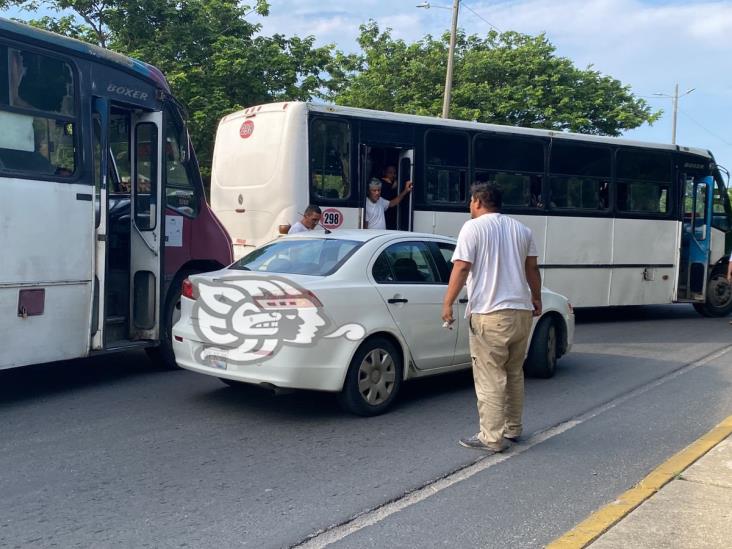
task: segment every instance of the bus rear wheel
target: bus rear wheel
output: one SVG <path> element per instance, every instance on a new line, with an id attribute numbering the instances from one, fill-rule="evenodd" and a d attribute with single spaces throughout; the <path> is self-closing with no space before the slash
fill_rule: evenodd
<path id="1" fill-rule="evenodd" d="M 708 317 L 723 317 L 729 315 L 732 310 L 732 286 L 727 280 L 725 275 L 720 272 L 716 272 L 711 277 L 707 283 L 706 298 L 706 303 L 694 303 L 693 305 L 696 311 L 703 316 Z"/>

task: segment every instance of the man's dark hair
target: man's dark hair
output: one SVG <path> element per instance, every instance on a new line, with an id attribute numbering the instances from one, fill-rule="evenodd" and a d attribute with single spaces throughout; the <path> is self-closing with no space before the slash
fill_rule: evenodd
<path id="1" fill-rule="evenodd" d="M 495 210 L 500 210 L 502 206 L 502 191 L 498 186 L 492 183 L 476 181 L 471 187 L 471 196 L 475 199 L 485 208 Z"/>
<path id="2" fill-rule="evenodd" d="M 312 205 L 308 205 L 304 212 L 304 216 L 306 216 L 312 213 L 316 213 L 322 215 L 322 212 L 319 206 L 311 204 Z"/>

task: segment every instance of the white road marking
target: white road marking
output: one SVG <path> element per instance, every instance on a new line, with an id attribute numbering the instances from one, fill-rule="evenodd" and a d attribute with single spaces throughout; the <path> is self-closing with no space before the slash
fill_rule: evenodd
<path id="1" fill-rule="evenodd" d="M 320 530 L 292 547 L 307 549 L 319 549 L 339 541 L 352 534 L 377 523 L 396 513 L 475 475 L 526 451 L 535 446 L 567 431 L 597 416 L 676 378 L 719 358 L 732 351 L 732 344 L 707 355 L 700 359 L 685 365 L 650 382 L 586 412 L 572 419 L 540 432 L 521 442 L 502 453 L 481 458 L 472 464 L 459 469 L 378 507 L 362 512 L 343 523 Z"/>

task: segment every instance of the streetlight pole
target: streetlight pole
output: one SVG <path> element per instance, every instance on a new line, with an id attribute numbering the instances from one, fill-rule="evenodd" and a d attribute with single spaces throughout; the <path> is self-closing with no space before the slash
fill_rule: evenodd
<path id="1" fill-rule="evenodd" d="M 695 88 L 691 88 L 679 96 L 679 86 L 676 82 L 674 93 L 672 96 L 659 92 L 653 94 L 660 97 L 666 97 L 672 99 L 672 144 L 676 145 L 677 122 L 678 102 L 679 98 L 683 97 L 689 94 L 695 90 Z"/>
<path id="2" fill-rule="evenodd" d="M 445 119 L 449 118 L 453 73 L 454 49 L 455 51 L 459 6 L 460 0 L 454 0 L 450 38 L 447 66 L 444 95 L 443 99 L 442 118 Z"/>

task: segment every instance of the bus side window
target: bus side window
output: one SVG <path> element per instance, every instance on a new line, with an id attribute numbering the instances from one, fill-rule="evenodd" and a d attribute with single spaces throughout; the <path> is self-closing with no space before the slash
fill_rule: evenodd
<path id="1" fill-rule="evenodd" d="M 616 172 L 617 176 L 617 198 L 618 210 L 631 213 L 660 214 L 668 214 L 671 210 L 671 203 L 669 198 L 671 176 L 671 156 L 666 153 L 651 151 L 640 151 L 630 149 L 618 151 Z"/>
<path id="2" fill-rule="evenodd" d="M 522 208 L 544 208 L 542 194 L 544 163 L 544 145 L 541 141 L 507 136 L 480 135 L 475 138 L 474 148 L 475 180 L 485 182 L 492 182 L 502 189 L 504 206 Z"/>
<path id="3" fill-rule="evenodd" d="M 603 210 L 609 207 L 609 195 L 608 190 L 611 173 L 611 151 L 609 147 L 588 146 L 583 144 L 567 143 L 556 140 L 552 144 L 550 162 L 550 204 L 552 208 L 565 209 L 594 210 Z"/>
<path id="4" fill-rule="evenodd" d="M 426 135 L 426 175 L 424 194 L 426 202 L 460 205 L 466 204 L 467 199 L 467 181 L 469 148 L 467 135 L 462 133 L 446 131 L 429 130 Z"/>
<path id="5" fill-rule="evenodd" d="M 316 198 L 335 199 L 347 199 L 351 194 L 350 169 L 351 164 L 350 159 L 351 144 L 350 139 L 350 127 L 348 122 L 336 120 L 315 119 L 310 126 L 310 158 L 311 190 Z"/>
<path id="6" fill-rule="evenodd" d="M 195 189 L 189 173 L 187 164 L 182 160 L 182 146 L 187 146 L 187 143 L 181 143 L 182 139 L 187 137 L 176 125 L 171 113 L 167 114 L 166 121 L 166 134 L 164 143 L 166 168 L 166 185 L 165 189 L 167 206 L 191 217 L 198 213 L 198 201 L 196 197 Z"/>

